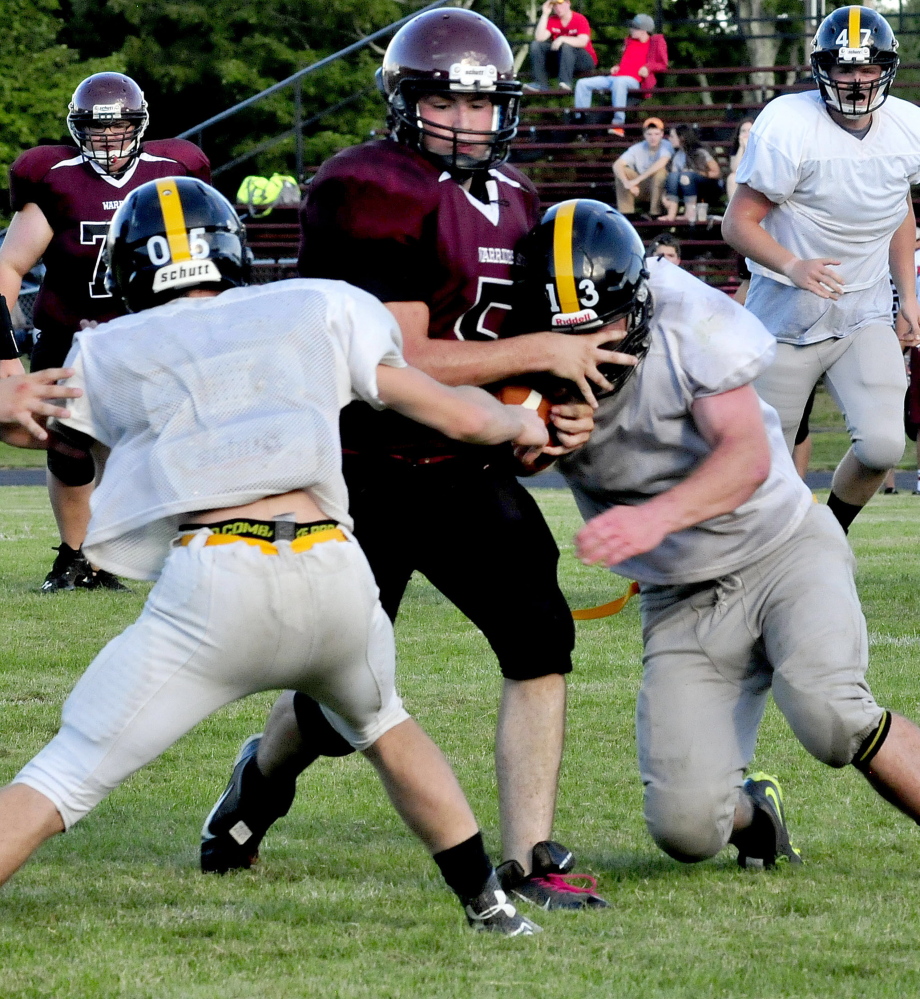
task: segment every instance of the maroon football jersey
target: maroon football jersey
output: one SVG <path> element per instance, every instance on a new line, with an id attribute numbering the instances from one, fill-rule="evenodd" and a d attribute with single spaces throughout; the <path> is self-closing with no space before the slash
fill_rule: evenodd
<path id="1" fill-rule="evenodd" d="M 210 164 L 201 149 L 187 140 L 168 139 L 143 142 L 139 156 L 121 177 L 110 177 L 85 160 L 76 145 L 39 146 L 18 156 L 10 171 L 10 197 L 14 212 L 32 202 L 41 209 L 54 233 L 43 259 L 47 270 L 35 304 L 34 323 L 44 336 L 69 336 L 78 330 L 82 318 L 104 322 L 124 313 L 104 286 L 103 250 L 108 228 L 114 213 L 129 192 L 152 179 L 186 174 L 210 182 Z"/>
<path id="2" fill-rule="evenodd" d="M 310 185 L 301 213 L 302 242 L 298 269 L 305 276 L 345 280 L 374 294 L 382 301 L 423 301 L 430 309 L 430 338 L 485 341 L 499 337 L 511 304 L 512 267 L 515 246 L 539 219 L 539 197 L 530 181 L 511 167 L 489 169 L 478 181 L 485 202 L 466 191 L 443 169 L 417 152 L 392 141 L 377 141 L 345 150 L 323 164 Z M 383 449 L 417 458 L 424 451 L 457 450 L 457 444 L 391 412 L 377 413 L 364 404 L 353 404 L 342 419 L 343 444 L 347 450 Z"/>

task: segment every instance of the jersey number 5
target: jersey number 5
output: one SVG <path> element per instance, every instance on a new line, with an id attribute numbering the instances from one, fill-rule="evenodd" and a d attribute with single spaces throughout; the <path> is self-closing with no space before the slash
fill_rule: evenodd
<path id="1" fill-rule="evenodd" d="M 505 279 L 479 277 L 476 300 L 471 308 L 455 322 L 454 331 L 459 340 L 497 340 L 501 318 L 494 329 L 487 328 L 488 313 L 493 309 L 511 311 L 509 288 L 513 281 Z"/>
<path id="2" fill-rule="evenodd" d="M 81 222 L 80 237 L 80 245 L 92 245 L 98 243 L 98 251 L 93 271 L 92 280 L 89 285 L 89 296 L 94 299 L 113 297 L 106 289 L 104 281 L 105 275 L 105 268 L 103 260 L 103 254 L 110 222 Z"/>

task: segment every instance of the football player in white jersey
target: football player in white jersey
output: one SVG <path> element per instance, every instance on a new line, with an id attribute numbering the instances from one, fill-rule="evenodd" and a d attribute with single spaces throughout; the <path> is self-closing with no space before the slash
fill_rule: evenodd
<path id="1" fill-rule="evenodd" d="M 559 460 L 586 523 L 576 538 L 576 552 L 585 564 L 603 564 L 640 584 L 644 656 L 637 715 L 637 742 L 648 830 L 661 848 L 680 862 L 700 862 L 733 843 L 742 867 L 769 867 L 802 859 L 788 837 L 781 791 L 774 776 L 747 773 L 769 694 L 808 753 L 832 767 L 856 766 L 880 794 L 916 821 L 920 820 L 920 729 L 877 704 L 865 680 L 869 641 L 853 578 L 853 552 L 828 508 L 813 503 L 788 454 L 776 412 L 756 395 L 751 382 L 772 362 L 776 341 L 756 318 L 728 297 L 665 260 L 645 259 L 639 236 L 623 216 L 597 201 L 577 200 L 556 205 L 519 249 L 522 296 L 533 304 L 527 328 L 626 334 L 616 348 L 640 356 L 638 366 L 606 375 L 616 389 L 599 397 L 594 430 L 583 448 Z"/>
<path id="2" fill-rule="evenodd" d="M 549 439 L 541 418 L 520 406 L 503 406 L 481 389 L 443 386 L 404 362 L 400 329 L 389 312 L 370 294 L 337 281 L 297 280 L 244 289 L 249 264 L 242 227 L 227 199 L 198 179 L 181 177 L 152 181 L 130 193 L 113 220 L 107 240 L 108 282 L 133 314 L 78 334 L 69 356 L 82 395 L 52 429 L 50 446 L 106 455 L 106 470 L 96 490 L 86 546 L 99 563 L 138 579 L 158 579 L 138 621 L 104 648 L 64 705 L 61 731 L 0 793 L 0 884 L 43 842 L 79 820 L 120 783 L 217 708 L 257 690 L 288 687 L 315 696 L 333 729 L 373 762 L 401 816 L 429 849 L 473 927 L 509 935 L 531 935 L 537 928 L 508 902 L 488 861 L 474 817 L 445 759 L 404 709 L 394 686 L 394 639 L 366 558 L 352 536 L 338 430 L 340 408 L 355 398 L 398 411 L 472 444 L 516 443 L 540 451 Z"/>
<path id="3" fill-rule="evenodd" d="M 905 377 L 901 347 L 920 344 L 920 309 L 915 288 L 913 258 L 915 221 L 909 186 L 920 181 L 920 107 L 888 95 L 898 67 L 897 42 L 884 17 L 867 7 L 853 6 L 836 9 L 821 24 L 814 38 L 811 61 L 818 90 L 777 97 L 757 118 L 737 173 L 738 187 L 722 222 L 725 239 L 747 257 L 752 277 L 746 305 L 779 341 L 776 362 L 756 381 L 757 392 L 778 411 L 790 449 L 811 389 L 821 377 L 845 416 L 852 445 L 835 472 L 828 504 L 845 531 L 902 455 Z M 889 269 L 900 296 L 901 342 L 892 330 Z"/>

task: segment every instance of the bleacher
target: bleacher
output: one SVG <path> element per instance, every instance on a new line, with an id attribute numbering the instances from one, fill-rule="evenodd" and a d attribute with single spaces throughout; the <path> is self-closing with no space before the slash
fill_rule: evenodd
<path id="1" fill-rule="evenodd" d="M 595 95 L 595 106 L 586 113 L 574 111 L 571 92 L 554 90 L 524 96 L 520 131 L 512 146 L 511 163 L 531 178 L 540 192 L 544 207 L 575 197 L 595 198 L 615 205 L 612 164 L 624 149 L 641 139 L 641 123 L 649 116 L 661 117 L 667 128 L 680 123 L 693 124 L 723 167 L 723 177 L 727 175 L 731 141 L 738 121 L 759 111 L 770 98 L 779 95 L 813 88 L 809 66 L 784 65 L 772 67 L 729 67 L 673 69 L 659 77 L 662 83 L 648 98 L 631 95 L 623 137 L 608 134 L 614 108 L 603 102 L 607 94 Z M 675 224 L 639 217 L 633 221 L 645 242 L 665 230 L 673 231 L 681 241 L 684 266 L 700 278 L 731 293 L 738 284 L 738 257 L 720 236 L 724 202 L 710 205 L 706 222 L 685 221 L 681 215 Z M 292 274 L 299 238 L 296 208 L 277 208 L 265 219 L 246 220 L 249 238 L 257 260 L 256 280 L 266 281 Z M 903 70 L 920 68 L 918 63 L 904 63 L 892 90 L 893 94 L 916 100 L 918 85 L 904 78 Z M 707 86 L 700 85 L 699 74 L 705 74 Z M 770 79 L 773 83 L 751 81 Z"/>

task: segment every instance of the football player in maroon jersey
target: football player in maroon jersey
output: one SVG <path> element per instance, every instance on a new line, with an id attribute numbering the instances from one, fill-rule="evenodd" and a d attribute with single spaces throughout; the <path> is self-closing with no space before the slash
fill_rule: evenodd
<path id="1" fill-rule="evenodd" d="M 303 236 L 299 267 L 304 276 L 344 279 L 381 298 L 400 323 L 407 359 L 444 383 L 485 385 L 528 373 L 549 372 L 576 383 L 591 402 L 593 386 L 610 388 L 597 365 L 633 361 L 603 347 L 610 335 L 572 337 L 554 332 L 502 339 L 502 326 L 509 313 L 514 248 L 540 215 L 537 191 L 523 175 L 503 164 L 517 126 L 520 92 L 509 44 L 490 21 L 465 9 L 442 9 L 421 14 L 395 34 L 384 58 L 380 84 L 388 103 L 391 138 L 339 152 L 316 173 L 301 213 Z M 384 608 L 394 618 L 411 574 L 418 569 L 476 624 L 494 648 L 504 679 L 495 747 L 504 859 L 500 872 L 506 892 L 550 909 L 606 905 L 598 895 L 565 879 L 573 864 L 570 851 L 550 839 L 563 740 L 566 683 L 575 638 L 571 614 L 556 580 L 558 550 L 537 506 L 518 482 L 505 451 L 474 452 L 405 418 L 355 403 L 342 413 L 344 465 L 355 529 L 375 574 Z M 245 743 L 227 789 L 204 823 L 201 862 L 207 872 L 250 866 L 267 827 L 290 808 L 296 775 L 319 756 L 348 753 L 311 699 L 287 693 L 276 704 L 263 737 Z M 593 425 L 584 403 L 554 407 L 560 454 L 581 446 Z"/>
<path id="2" fill-rule="evenodd" d="M 19 155 L 10 172 L 11 203 L 15 214 L 0 250 L 0 292 L 10 304 L 17 300 L 23 276 L 42 258 L 47 270 L 35 304 L 34 321 L 38 333 L 30 364 L 33 371 L 62 366 L 74 334 L 84 324 L 108 321 L 124 312 L 120 304 L 105 288 L 102 254 L 109 222 L 129 191 L 150 180 L 173 175 L 189 175 L 210 181 L 210 166 L 201 149 L 186 140 L 170 139 L 141 142 L 149 117 L 143 93 L 134 81 L 119 73 L 101 73 L 88 77 L 75 89 L 66 122 L 75 144 L 40 146 Z M 48 455 L 48 489 L 61 540 L 54 564 L 41 587 L 43 592 L 89 588 L 124 589 L 113 574 L 92 569 L 80 550 L 85 534 L 95 471 L 91 461 Z M 13 356 L 0 356 L 0 377 L 23 372 L 22 364 Z"/>

